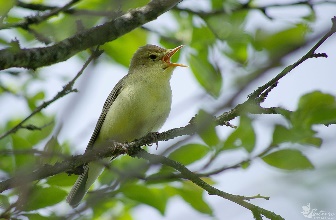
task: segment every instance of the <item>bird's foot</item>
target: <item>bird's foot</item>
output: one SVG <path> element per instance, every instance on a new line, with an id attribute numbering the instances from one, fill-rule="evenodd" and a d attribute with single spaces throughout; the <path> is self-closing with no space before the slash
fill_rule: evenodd
<path id="1" fill-rule="evenodd" d="M 84 173 L 84 169 L 83 165 L 81 165 L 71 170 L 65 172 L 69 175 L 69 176 L 73 174 L 78 175 L 80 175 Z"/>
<path id="2" fill-rule="evenodd" d="M 119 143 L 121 151 L 125 154 L 129 154 L 128 143 Z"/>

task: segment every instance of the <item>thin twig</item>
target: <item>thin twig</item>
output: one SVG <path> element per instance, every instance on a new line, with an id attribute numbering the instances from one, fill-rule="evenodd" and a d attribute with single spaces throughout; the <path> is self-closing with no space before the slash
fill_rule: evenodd
<path id="1" fill-rule="evenodd" d="M 287 66 L 284 70 L 271 80 L 267 82 L 267 83 L 260 87 L 248 96 L 250 100 L 251 99 L 255 99 L 256 98 L 273 85 L 277 83 L 277 81 L 281 79 L 298 66 L 305 61 L 310 58 L 323 57 L 327 57 L 327 55 L 322 53 L 322 55 L 320 52 L 318 56 L 315 52 L 318 48 L 331 36 L 336 32 L 336 16 L 331 19 L 332 23 L 332 26 L 328 32 L 310 49 L 306 54 L 297 61 L 291 65 Z"/>
<path id="2" fill-rule="evenodd" d="M 92 54 L 89 58 L 85 63 L 81 69 L 72 80 L 67 83 L 60 92 L 59 92 L 50 100 L 43 102 L 39 107 L 35 108 L 33 112 L 23 120 L 15 126 L 9 130 L 0 135 L 0 140 L 12 133 L 15 133 L 18 129 L 23 128 L 25 128 L 23 124 L 33 116 L 48 106 L 52 103 L 66 95 L 73 92 L 77 92 L 77 90 L 72 88 L 75 82 L 78 78 L 84 71 L 91 61 L 100 56 L 102 52 L 97 49 L 96 53 Z"/>
<path id="3" fill-rule="evenodd" d="M 154 155 L 149 153 L 142 149 L 140 149 L 138 153 L 134 156 L 145 159 L 153 163 L 160 163 L 171 167 L 179 171 L 184 177 L 208 192 L 211 195 L 216 195 L 235 203 L 252 211 L 252 212 L 256 212 L 270 219 L 283 219 L 282 217 L 274 213 L 252 204 L 245 201 L 250 199 L 261 198 L 268 199 L 268 197 L 255 196 L 253 197 L 245 197 L 243 196 L 230 194 L 220 190 L 208 184 L 184 166 L 177 162 L 160 155 Z"/>
<path id="4" fill-rule="evenodd" d="M 59 7 L 54 9 L 49 12 L 45 13 L 41 15 L 32 16 L 30 17 L 26 17 L 24 21 L 12 24 L 5 24 L 0 26 L 0 30 L 3 29 L 13 28 L 20 27 L 24 29 L 26 29 L 30 26 L 28 25 L 36 24 L 40 23 L 56 15 L 65 10 L 69 9 L 69 8 L 80 0 L 73 0 L 71 1 L 63 6 L 64 7 Z"/>
<path id="5" fill-rule="evenodd" d="M 121 14 L 121 11 L 117 10 L 118 11 L 109 11 L 111 10 L 103 11 L 96 11 L 81 9 L 68 8 L 68 9 L 61 11 L 64 13 L 75 15 L 83 15 L 92 16 L 107 17 L 111 18 L 122 15 Z M 23 8 L 31 10 L 40 11 L 55 10 L 60 8 L 62 7 L 55 6 L 51 6 L 42 4 L 30 3 L 26 3 L 21 1 L 17 1 L 17 6 Z"/>
<path id="6" fill-rule="evenodd" d="M 265 16 L 271 19 L 273 19 L 267 14 L 266 10 L 270 8 L 275 8 L 293 6 L 298 6 L 305 5 L 311 8 L 315 5 L 330 4 L 336 4 L 336 2 L 334 1 L 328 1 L 328 0 L 316 2 L 304 0 L 301 0 L 303 1 L 284 3 L 285 4 L 271 4 L 263 6 L 260 6 L 252 5 L 250 0 L 248 3 L 238 5 L 237 7 L 232 9 L 229 13 L 245 10 L 258 10 L 262 12 Z M 227 9 L 219 9 L 208 11 L 197 11 L 187 8 L 182 8 L 178 7 L 173 10 L 187 12 L 191 14 L 195 14 L 203 18 L 215 15 L 220 15 L 227 14 Z"/>

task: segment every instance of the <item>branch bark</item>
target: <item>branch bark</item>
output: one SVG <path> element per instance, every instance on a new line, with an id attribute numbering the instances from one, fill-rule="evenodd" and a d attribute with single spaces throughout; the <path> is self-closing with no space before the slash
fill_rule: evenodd
<path id="1" fill-rule="evenodd" d="M 134 156 L 150 161 L 154 164 L 157 163 L 161 163 L 166 165 L 172 167 L 180 172 L 184 178 L 189 180 L 200 187 L 205 190 L 211 195 L 216 195 L 223 198 L 235 203 L 245 208 L 250 210 L 253 214 L 258 216 L 262 215 L 270 219 L 283 219 L 282 217 L 272 212 L 262 208 L 245 201 L 255 198 L 253 197 L 246 197 L 238 195 L 234 195 L 220 190 L 210 185 L 201 179 L 194 173 L 192 172 L 183 165 L 177 162 L 163 156 L 159 155 L 154 155 L 149 153 L 142 149 L 140 149 L 138 153 Z"/>
<path id="2" fill-rule="evenodd" d="M 0 51 L 0 70 L 1 70 L 13 67 L 22 67 L 31 69 L 35 69 L 41 67 L 64 61 L 79 52 L 94 46 L 103 44 L 107 42 L 112 41 L 125 34 L 146 23 L 154 20 L 162 14 L 169 10 L 183 0 L 153 0 L 146 5 L 132 10 L 111 21 L 81 32 L 77 34 L 51 46 L 36 48 L 25 49 L 7 48 Z"/>

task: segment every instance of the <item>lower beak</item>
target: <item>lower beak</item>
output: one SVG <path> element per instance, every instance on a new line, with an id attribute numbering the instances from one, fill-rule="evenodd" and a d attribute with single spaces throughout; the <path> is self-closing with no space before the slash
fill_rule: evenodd
<path id="1" fill-rule="evenodd" d="M 171 59 L 172 56 L 184 46 L 185 45 L 181 45 L 173 49 L 168 50 L 166 54 L 163 56 L 162 61 L 163 61 L 169 65 L 170 66 L 176 67 L 177 66 L 183 67 L 187 67 L 186 65 L 182 64 L 175 63 L 171 63 L 170 59 Z"/>

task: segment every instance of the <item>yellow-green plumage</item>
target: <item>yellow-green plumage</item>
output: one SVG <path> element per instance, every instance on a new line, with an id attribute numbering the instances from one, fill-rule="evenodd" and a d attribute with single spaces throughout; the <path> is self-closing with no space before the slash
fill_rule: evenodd
<path id="1" fill-rule="evenodd" d="M 163 124 L 166 120 L 170 111 L 172 95 L 171 89 L 169 81 L 175 67 L 184 65 L 178 64 L 170 63 L 170 57 L 181 48 L 181 46 L 172 50 L 167 50 L 154 45 L 148 45 L 139 48 L 132 58 L 128 74 L 118 82 L 106 100 L 102 111 L 88 145 L 86 150 L 89 150 L 105 141 L 110 140 L 121 142 L 131 141 L 135 139 L 140 138 L 151 132 L 157 131 Z M 72 207 L 76 207 L 94 182 L 104 169 L 102 163 L 97 162 L 88 164 L 84 166 L 84 173 L 79 176 L 75 184 L 67 197 L 67 201 Z M 110 157 L 103 160 L 109 163 Z"/>

